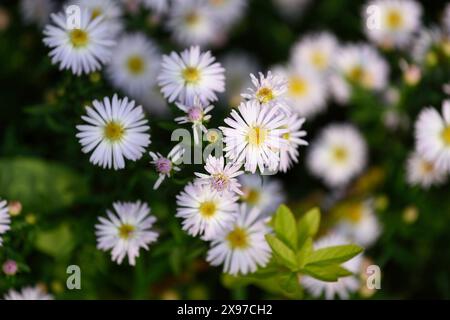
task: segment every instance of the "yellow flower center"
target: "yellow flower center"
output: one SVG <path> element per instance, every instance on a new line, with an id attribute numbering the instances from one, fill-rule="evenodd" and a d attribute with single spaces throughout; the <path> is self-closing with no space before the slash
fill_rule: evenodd
<path id="1" fill-rule="evenodd" d="M 80 48 L 84 47 L 88 44 L 89 38 L 89 37 L 86 31 L 79 29 L 73 29 L 70 33 L 69 35 L 71 44 L 76 48 Z"/>
<path id="2" fill-rule="evenodd" d="M 364 78 L 364 69 L 360 66 L 359 65 L 354 67 L 349 71 L 348 76 L 348 78 L 353 82 L 358 83 L 362 83 Z"/>
<path id="3" fill-rule="evenodd" d="M 245 192 L 245 196 L 243 198 L 246 202 L 252 205 L 257 205 L 260 199 L 260 193 L 259 191 L 254 189 L 250 189 Z"/>
<path id="4" fill-rule="evenodd" d="M 145 65 L 144 61 L 141 56 L 136 55 L 132 55 L 134 56 L 130 56 L 127 61 L 127 67 L 131 74 L 135 75 L 139 75 L 143 73 L 145 69 Z"/>
<path id="5" fill-rule="evenodd" d="M 239 227 L 237 227 L 227 235 L 227 239 L 232 250 L 233 249 L 244 249 L 249 246 L 248 240 L 248 236 L 245 230 Z"/>
<path id="6" fill-rule="evenodd" d="M 119 237 L 126 240 L 127 239 L 129 239 L 132 235 L 135 229 L 136 228 L 132 225 L 128 224 L 122 224 L 119 229 Z"/>
<path id="7" fill-rule="evenodd" d="M 186 24 L 189 26 L 195 26 L 200 20 L 200 16 L 196 13 L 198 12 L 193 11 L 186 15 L 185 20 Z"/>
<path id="8" fill-rule="evenodd" d="M 428 161 L 422 161 L 422 163 L 421 165 L 423 173 L 428 174 L 432 173 L 434 169 L 434 167 L 433 163 L 432 163 Z"/>
<path id="9" fill-rule="evenodd" d="M 186 67 L 182 72 L 182 76 L 186 83 L 197 83 L 200 79 L 200 73 L 198 69 L 194 67 Z"/>
<path id="10" fill-rule="evenodd" d="M 443 140 L 445 145 L 448 147 L 450 146 L 450 126 L 448 126 L 444 128 L 441 133 L 441 136 Z"/>
<path id="11" fill-rule="evenodd" d="M 357 203 L 350 206 L 348 210 L 347 215 L 348 218 L 351 222 L 356 223 L 360 221 L 363 215 L 364 207 L 365 206 L 361 203 Z"/>
<path id="12" fill-rule="evenodd" d="M 286 132 L 288 133 L 284 133 L 282 136 L 283 139 L 288 140 L 290 139 L 290 132 Z"/>
<path id="13" fill-rule="evenodd" d="M 386 18 L 386 24 L 389 29 L 391 29 L 391 30 L 400 28 L 403 24 L 403 17 L 401 13 L 397 10 L 389 10 L 391 11 L 387 13 Z"/>
<path id="14" fill-rule="evenodd" d="M 303 79 L 299 77 L 292 77 L 289 82 L 289 91 L 290 95 L 299 97 L 304 96 L 307 94 L 308 90 L 308 83 Z"/>
<path id="15" fill-rule="evenodd" d="M 271 89 L 266 87 L 262 87 L 257 91 L 256 96 L 260 102 L 261 103 L 267 103 L 274 99 L 274 95 L 272 90 Z"/>
<path id="16" fill-rule="evenodd" d="M 327 60 L 326 56 L 322 53 L 318 51 L 314 51 L 311 55 L 311 61 L 314 66 L 320 70 L 324 70 L 327 65 Z"/>
<path id="17" fill-rule="evenodd" d="M 122 139 L 125 132 L 125 130 L 123 126 L 119 123 L 112 121 L 105 126 L 104 131 L 104 137 L 112 142 L 118 141 Z"/>
<path id="18" fill-rule="evenodd" d="M 208 218 L 212 217 L 215 213 L 217 208 L 216 207 L 215 203 L 211 201 L 206 201 L 202 203 L 201 202 L 199 209 L 200 213 L 204 218 Z"/>
<path id="19" fill-rule="evenodd" d="M 93 20 L 101 15 L 102 15 L 102 11 L 101 8 L 97 8 L 99 7 L 92 9 L 91 18 Z"/>
<path id="20" fill-rule="evenodd" d="M 258 127 L 254 127 L 250 129 L 248 133 L 248 143 L 254 146 L 259 146 L 264 143 L 266 139 L 268 134 L 268 130 L 263 128 Z"/>
<path id="21" fill-rule="evenodd" d="M 348 157 L 348 152 L 346 148 L 342 147 L 335 147 L 332 152 L 332 155 L 335 161 L 339 163 L 342 163 L 346 161 Z"/>

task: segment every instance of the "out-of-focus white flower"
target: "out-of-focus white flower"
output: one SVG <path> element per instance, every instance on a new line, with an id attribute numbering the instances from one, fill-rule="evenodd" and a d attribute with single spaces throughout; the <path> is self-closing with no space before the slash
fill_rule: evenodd
<path id="1" fill-rule="evenodd" d="M 143 34 L 139 33 L 124 35 L 118 42 L 117 46 L 114 48 L 111 62 L 107 68 L 107 72 L 110 79 L 114 86 L 123 90 L 134 98 L 138 98 L 144 96 L 147 90 L 152 86 L 156 84 L 156 79 L 160 69 L 160 58 L 157 47 Z"/>
<path id="2" fill-rule="evenodd" d="M 192 127 L 194 136 L 194 140 L 195 144 L 199 144 L 201 132 L 206 133 L 208 128 L 203 124 L 211 119 L 211 115 L 207 114 L 215 107 L 213 105 L 203 106 L 200 100 L 196 97 L 192 105 L 185 105 L 181 103 L 176 103 L 176 106 L 185 113 L 185 116 L 175 118 L 176 122 L 181 124 L 188 123 L 192 123 Z"/>
<path id="3" fill-rule="evenodd" d="M 216 92 L 223 92 L 225 83 L 224 70 L 220 64 L 214 58 L 209 51 L 205 52 L 201 52 L 199 47 L 195 46 L 185 50 L 180 55 L 174 52 L 169 55 L 164 55 L 161 67 L 161 73 L 158 80 L 162 92 L 169 102 L 173 102 L 177 100 L 182 103 L 188 105 L 192 105 L 196 96 L 204 104 L 217 100 Z"/>
<path id="4" fill-rule="evenodd" d="M 289 131 L 282 135 L 282 139 L 286 140 L 286 145 L 282 146 L 280 150 L 280 163 L 279 170 L 282 172 L 287 172 L 288 169 L 292 167 L 293 164 L 298 162 L 298 156 L 299 154 L 298 147 L 302 145 L 304 146 L 308 145 L 307 141 L 301 138 L 306 137 L 306 131 L 302 130 L 301 129 L 305 120 L 296 115 L 292 115 L 287 119 L 286 129 Z"/>
<path id="5" fill-rule="evenodd" d="M 318 73 L 306 67 L 292 67 L 281 67 L 274 69 L 274 73 L 287 80 L 287 90 L 284 96 L 291 110 L 303 117 L 310 118 L 322 111 L 326 108 L 327 88 L 325 81 Z"/>
<path id="6" fill-rule="evenodd" d="M 329 71 L 333 64 L 335 55 L 338 48 L 338 44 L 335 36 L 328 32 L 322 32 L 320 33 L 307 35 L 294 44 L 291 53 L 290 61 L 299 71 L 306 67 L 312 70 L 314 70 L 322 74 Z"/>
<path id="7" fill-rule="evenodd" d="M 123 24 L 121 20 L 123 14 L 121 6 L 117 2 L 116 0 L 73 0 L 68 3 L 71 5 L 78 5 L 82 10 L 87 9 L 90 14 L 92 19 L 102 16 L 105 22 L 109 24 L 108 29 L 114 37 L 123 29 Z"/>
<path id="8" fill-rule="evenodd" d="M 358 130 L 351 125 L 345 124 L 332 124 L 323 129 L 318 138 L 315 139 L 311 146 L 307 159 L 307 166 L 311 173 L 323 179 L 326 184 L 331 187 L 336 187 L 345 185 L 353 178 L 362 171 L 366 164 L 367 160 L 367 146 L 365 141 Z"/>
<path id="9" fill-rule="evenodd" d="M 92 163 L 108 169 L 112 167 L 116 170 L 125 168 L 125 159 L 136 161 L 141 158 L 146 148 L 150 143 L 150 135 L 146 132 L 150 129 L 145 118 L 142 106 L 135 107 L 135 101 L 129 101 L 128 98 L 120 99 L 115 94 L 112 99 L 105 97 L 102 102 L 95 100 L 93 102 L 93 107 L 86 107 L 87 115 L 81 117 L 87 124 L 77 126 L 78 132 L 76 136 L 79 140 L 84 154 L 93 151 L 90 160 Z"/>
<path id="10" fill-rule="evenodd" d="M 32 286 L 28 286 L 23 288 L 19 291 L 13 290 L 15 289 L 10 289 L 3 299 L 7 300 L 54 300 L 53 296 L 47 293 L 39 286 L 31 287 Z"/>
<path id="11" fill-rule="evenodd" d="M 390 48 L 394 47 L 403 48 L 408 44 L 414 34 L 421 26 L 421 22 L 422 8 L 418 2 L 411 0 L 373 0 L 368 2 L 364 10 L 365 26 L 366 33 L 369 39 L 384 48 Z M 373 15 L 368 17 L 367 7 L 376 8 L 376 11 L 369 13 Z"/>
<path id="12" fill-rule="evenodd" d="M 443 17 L 443 21 L 444 31 L 448 34 L 450 34 L 450 3 L 448 3 L 445 8 L 444 11 Z"/>
<path id="13" fill-rule="evenodd" d="M 282 15 L 288 19 L 294 19 L 299 17 L 303 12 L 306 6 L 310 1 L 311 0 L 273 0 L 274 3 L 276 7 Z"/>
<path id="14" fill-rule="evenodd" d="M 219 23 L 222 27 L 227 28 L 233 24 L 244 15 L 248 0 L 207 0 L 207 2 L 213 15 L 214 15 L 217 20 L 216 23 Z"/>
<path id="15" fill-rule="evenodd" d="M 330 300 L 336 297 L 343 299 L 348 299 L 351 293 L 356 292 L 360 285 L 360 281 L 357 275 L 353 275 L 339 278 L 336 282 L 327 282 L 316 279 L 309 276 L 303 276 L 301 279 L 301 283 L 308 292 L 313 296 L 317 298 L 322 296 L 323 293 L 326 300 Z M 345 245 L 350 243 L 350 241 L 340 235 L 334 234 L 330 234 L 318 240 L 314 245 L 315 250 L 332 246 Z M 362 261 L 361 254 L 344 263 L 342 266 L 351 272 L 357 274 L 360 272 Z"/>
<path id="16" fill-rule="evenodd" d="M 227 191 L 228 192 L 233 192 L 238 194 L 242 194 L 240 188 L 241 186 L 236 178 L 245 172 L 239 170 L 241 166 L 237 163 L 232 162 L 225 164 L 225 158 L 222 156 L 219 158 L 209 155 L 205 165 L 205 169 L 209 174 L 200 173 L 196 172 L 195 174 L 198 178 L 197 182 L 201 184 L 207 184 L 211 186 L 211 188 L 219 192 Z"/>
<path id="17" fill-rule="evenodd" d="M 240 199 L 251 208 L 255 207 L 259 209 L 264 216 L 268 216 L 274 213 L 279 206 L 286 200 L 286 196 L 283 190 L 283 185 L 277 180 L 266 176 L 252 175 L 246 174 L 239 177 L 238 181 L 242 184 L 241 190 L 244 192 Z"/>
<path id="18" fill-rule="evenodd" d="M 423 65 L 432 66 L 432 67 L 436 66 L 439 62 L 438 58 L 439 52 L 441 52 L 450 57 L 450 33 L 445 33 L 439 28 L 434 27 L 420 30 L 420 32 L 415 38 L 413 42 L 411 51 L 414 61 L 419 64 Z"/>
<path id="19" fill-rule="evenodd" d="M 144 94 L 136 99 L 139 101 L 147 112 L 151 115 L 157 115 L 163 118 L 167 118 L 170 113 L 170 109 L 168 107 L 166 100 L 159 89 L 158 85 L 151 85 L 144 93 Z"/>
<path id="20" fill-rule="evenodd" d="M 257 268 L 266 266 L 270 259 L 271 255 L 271 250 L 265 239 L 265 235 L 270 233 L 270 229 L 267 225 L 266 221 L 261 217 L 260 212 L 257 208 L 247 210 L 246 205 L 241 205 L 239 209 L 239 214 L 236 221 L 231 228 L 223 231 L 214 238 L 208 251 L 207 260 L 212 265 L 217 266 L 223 264 L 223 272 L 234 275 L 239 274 L 246 275 L 244 274 L 255 272 Z"/>
<path id="21" fill-rule="evenodd" d="M 102 65 L 109 61 L 112 53 L 111 50 L 115 43 L 109 30 L 109 24 L 100 16 L 92 20 L 90 12 L 86 9 L 81 11 L 80 28 L 73 28 L 67 24 L 68 18 L 67 13 L 52 14 L 51 16 L 53 23 L 46 26 L 44 32 L 44 44 L 51 48 L 49 55 L 53 64 L 59 64 L 59 69 L 70 69 L 75 75 L 87 74 L 95 71 L 101 69 Z"/>
<path id="22" fill-rule="evenodd" d="M 162 156 L 159 152 L 149 152 L 149 154 L 153 159 L 151 162 L 155 167 L 156 170 L 159 175 L 159 177 L 155 183 L 153 189 L 156 190 L 164 180 L 167 176 L 169 179 L 174 171 L 177 172 L 181 169 L 176 165 L 183 156 L 185 150 L 182 145 L 178 144 L 168 153 L 167 157 Z"/>
<path id="23" fill-rule="evenodd" d="M 425 108 L 419 115 L 415 125 L 415 134 L 417 146 L 417 151 L 421 154 L 424 159 L 434 163 L 437 169 L 447 172 L 450 172 L 450 100 L 444 100 L 442 108 L 442 116 L 435 108 L 429 107 Z"/>
<path id="24" fill-rule="evenodd" d="M 233 109 L 230 116 L 223 121 L 230 127 L 219 127 L 224 134 L 224 138 L 226 157 L 237 163 L 244 163 L 245 170 L 255 173 L 258 168 L 262 173 L 267 168 L 274 170 L 279 166 L 279 150 L 287 143 L 281 136 L 289 131 L 282 128 L 286 126 L 287 118 L 284 114 L 278 113 L 276 108 L 271 109 L 260 105 L 257 101 L 253 100 L 241 104 L 237 110 Z"/>
<path id="25" fill-rule="evenodd" d="M 156 222 L 156 218 L 150 214 L 150 209 L 147 204 L 137 200 L 137 202 L 117 202 L 113 203 L 115 213 L 107 209 L 107 218 L 99 217 L 99 224 L 96 225 L 97 247 L 104 251 L 111 250 L 112 257 L 112 261 L 116 261 L 119 265 L 127 255 L 130 266 L 134 266 L 136 262 L 136 258 L 139 257 L 139 252 L 141 248 L 148 250 L 148 244 L 156 241 L 158 237 L 158 233 L 152 230 L 152 226 Z"/>
<path id="26" fill-rule="evenodd" d="M 231 227 L 237 218 L 237 197 L 231 193 L 227 192 L 217 192 L 208 185 L 196 184 L 189 183 L 185 188 L 177 197 L 177 203 L 178 207 L 176 216 L 183 219 L 182 226 L 187 233 L 193 236 L 201 236 L 205 240 L 210 240 L 218 236 L 222 231 Z"/>
<path id="27" fill-rule="evenodd" d="M 447 173 L 438 169 L 433 163 L 425 159 L 419 154 L 417 152 L 413 152 L 409 157 L 407 163 L 407 180 L 410 185 L 418 185 L 423 188 L 427 189 L 431 186 L 436 185 L 440 185 L 447 181 Z"/>
<path id="28" fill-rule="evenodd" d="M 21 14 L 25 22 L 30 24 L 34 23 L 42 27 L 48 22 L 50 15 L 54 10 L 55 6 L 53 0 L 21 0 L 20 4 Z"/>
<path id="29" fill-rule="evenodd" d="M 9 230 L 10 230 L 10 226 L 11 222 L 10 215 L 8 212 L 8 208 L 7 201 L 3 200 L 1 201 L 0 202 L 0 235 L 4 234 L 5 233 Z M 0 247 L 2 246 L 3 240 L 1 236 L 0 237 Z"/>

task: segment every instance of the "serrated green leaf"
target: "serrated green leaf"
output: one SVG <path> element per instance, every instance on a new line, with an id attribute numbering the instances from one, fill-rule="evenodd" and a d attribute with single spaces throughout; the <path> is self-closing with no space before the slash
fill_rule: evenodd
<path id="1" fill-rule="evenodd" d="M 306 261 L 306 265 L 310 265 L 313 264 L 317 265 L 338 264 L 345 262 L 357 255 L 363 251 L 363 249 L 356 245 L 350 244 L 348 245 L 342 245 L 329 247 L 320 249 L 313 252 L 309 255 Z"/>
<path id="2" fill-rule="evenodd" d="M 275 256 L 279 259 L 282 264 L 291 270 L 294 271 L 298 270 L 298 266 L 295 253 L 286 245 L 279 239 L 273 235 L 269 234 L 265 236 L 265 237 Z"/>
<path id="3" fill-rule="evenodd" d="M 313 238 L 319 230 L 320 222 L 320 211 L 317 207 L 310 210 L 299 220 L 297 229 L 298 231 L 298 247 L 302 247 L 307 238 L 309 237 Z"/>
<path id="4" fill-rule="evenodd" d="M 308 265 L 302 269 L 302 272 L 319 280 L 329 282 L 333 282 L 337 281 L 340 277 L 344 277 L 352 275 L 352 273 L 346 269 L 339 265 Z"/>
<path id="5" fill-rule="evenodd" d="M 285 205 L 281 205 L 277 210 L 276 214 L 274 217 L 274 230 L 278 238 L 281 240 L 292 249 L 295 250 L 297 249 L 297 230 L 296 221 L 294 216 L 289 208 Z"/>
<path id="6" fill-rule="evenodd" d="M 305 241 L 303 245 L 297 253 L 297 260 L 299 264 L 300 267 L 303 267 L 306 263 L 307 259 L 309 256 L 313 251 L 313 239 L 310 237 L 308 237 Z"/>

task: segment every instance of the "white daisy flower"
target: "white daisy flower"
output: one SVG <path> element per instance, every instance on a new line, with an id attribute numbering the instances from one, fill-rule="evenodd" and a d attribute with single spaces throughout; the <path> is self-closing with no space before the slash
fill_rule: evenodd
<path id="1" fill-rule="evenodd" d="M 199 184 L 207 184 L 213 189 L 218 192 L 224 192 L 222 191 L 233 192 L 239 194 L 243 194 L 240 189 L 241 185 L 236 178 L 245 172 L 240 171 L 241 166 L 239 164 L 232 162 L 225 164 L 225 159 L 222 155 L 219 159 L 209 154 L 209 156 L 204 167 L 208 174 L 200 173 L 196 172 L 195 174 L 198 178 L 197 181 Z"/>
<path id="2" fill-rule="evenodd" d="M 209 0 L 173 0 L 173 4 L 169 13 L 167 24 L 168 28 L 172 33 L 175 40 L 180 44 L 185 46 L 194 45 L 206 46 L 215 41 L 221 31 L 215 17 L 212 13 L 207 1 Z"/>
<path id="3" fill-rule="evenodd" d="M 198 97 L 195 97 L 192 105 L 188 106 L 177 102 L 175 105 L 187 115 L 175 118 L 175 121 L 180 124 L 192 123 L 192 127 L 194 136 L 194 140 L 195 144 L 199 144 L 201 132 L 206 133 L 207 129 L 204 123 L 209 121 L 212 117 L 208 113 L 213 110 L 214 106 L 211 105 L 204 107 Z"/>
<path id="4" fill-rule="evenodd" d="M 251 74 L 250 75 L 254 88 L 248 88 L 248 92 L 241 95 L 249 101 L 256 101 L 263 106 L 267 106 L 280 108 L 288 113 L 290 111 L 289 107 L 286 103 L 285 96 L 288 86 L 287 85 L 287 80 L 283 77 L 277 75 L 273 75 L 271 71 L 268 71 L 267 76 L 260 72 L 259 75 L 259 80 L 255 75 Z"/>
<path id="5" fill-rule="evenodd" d="M 141 248 L 148 250 L 148 245 L 156 241 L 159 234 L 152 229 L 153 224 L 156 222 L 156 218 L 150 214 L 150 209 L 147 204 L 137 200 L 137 202 L 117 202 L 113 203 L 114 212 L 107 209 L 107 218 L 103 217 L 99 217 L 99 224 L 96 225 L 97 246 L 99 250 L 107 251 L 111 250 L 112 260 L 120 264 L 127 255 L 130 266 L 134 266 L 136 262 L 136 258 L 139 257 L 139 252 Z"/>
<path id="6" fill-rule="evenodd" d="M 55 5 L 52 0 L 21 0 L 20 5 L 21 14 L 23 19 L 26 23 L 31 24 L 35 23 L 39 26 L 43 26 L 49 21 L 50 14 L 54 11 Z"/>
<path id="7" fill-rule="evenodd" d="M 248 210 L 246 205 L 241 205 L 239 209 L 240 212 L 236 221 L 231 228 L 224 230 L 213 239 L 207 255 L 207 260 L 211 265 L 216 266 L 223 264 L 223 271 L 232 275 L 253 273 L 260 267 L 266 266 L 270 259 L 271 255 L 271 250 L 265 239 L 265 235 L 271 232 L 264 218 L 261 218 L 260 211 L 256 208 Z"/>
<path id="8" fill-rule="evenodd" d="M 27 286 L 18 291 L 11 289 L 9 291 L 4 297 L 5 300 L 54 300 L 53 296 L 45 292 L 40 286 L 36 286 L 34 287 Z"/>
<path id="9" fill-rule="evenodd" d="M 367 248 L 374 244 L 380 235 L 381 233 L 381 226 L 374 209 L 373 202 L 369 200 L 367 201 L 362 201 L 352 204 L 338 222 L 335 227 L 335 231 L 340 234 L 361 246 Z"/>
<path id="10" fill-rule="evenodd" d="M 286 145 L 280 148 L 280 163 L 279 170 L 282 172 L 286 172 L 293 164 L 298 162 L 298 154 L 299 156 L 298 147 L 301 145 L 305 146 L 308 145 L 307 141 L 301 138 L 306 137 L 306 131 L 300 130 L 306 120 L 296 115 L 291 115 L 293 116 L 288 117 L 286 128 L 289 131 L 282 135 L 282 139 L 286 140 Z"/>
<path id="11" fill-rule="evenodd" d="M 93 107 L 86 107 L 87 115 L 81 117 L 87 124 L 77 126 L 79 133 L 75 136 L 79 139 L 84 154 L 93 151 L 89 161 L 104 168 L 124 169 L 125 165 L 124 159 L 135 161 L 141 158 L 146 148 L 150 143 L 150 136 L 147 132 L 150 128 L 147 124 L 142 107 L 140 106 L 136 107 L 134 101 L 129 101 L 128 98 L 120 99 L 115 94 L 112 100 L 106 96 L 102 101 L 93 100 Z"/>
<path id="12" fill-rule="evenodd" d="M 115 44 L 112 38 L 109 29 L 109 24 L 100 16 L 92 20 L 90 12 L 86 9 L 81 12 L 80 28 L 72 28 L 66 22 L 70 20 L 66 13 L 52 14 L 51 17 L 54 24 L 46 26 L 44 32 L 45 37 L 43 41 L 45 45 L 51 48 L 49 55 L 53 64 L 59 64 L 60 70 L 69 69 L 76 75 L 87 74 L 99 70 L 111 57 L 111 49 Z"/>
<path id="13" fill-rule="evenodd" d="M 374 15 L 376 25 L 365 23 L 365 31 L 369 39 L 381 46 L 385 48 L 393 48 L 391 47 L 403 48 L 408 44 L 414 34 L 421 26 L 421 22 L 422 8 L 418 2 L 411 0 L 374 0 L 369 2 L 364 10 L 364 17 L 367 18 L 367 9 L 370 5 L 377 9 L 375 17 Z"/>
<path id="14" fill-rule="evenodd" d="M 171 0 L 141 0 L 146 8 L 147 8 L 151 10 L 155 13 L 159 15 L 167 13 L 169 11 L 170 1 L 173 1 Z"/>
<path id="15" fill-rule="evenodd" d="M 161 75 L 157 79 L 164 97 L 168 98 L 169 103 L 176 100 L 188 105 L 193 103 L 197 95 L 203 104 L 217 100 L 216 92 L 224 92 L 224 70 L 220 64 L 214 58 L 209 51 L 202 53 L 199 47 L 195 46 L 185 50 L 180 55 L 172 51 L 171 56 L 163 55 Z"/>
<path id="16" fill-rule="evenodd" d="M 292 48 L 290 61 L 299 71 L 306 67 L 319 73 L 322 74 L 330 70 L 333 65 L 335 55 L 338 48 L 337 38 L 332 34 L 328 32 L 322 32 L 320 33 L 307 35 L 298 41 Z"/>
<path id="17" fill-rule="evenodd" d="M 128 94 L 136 98 L 144 96 L 151 86 L 156 85 L 156 79 L 160 69 L 160 57 L 156 45 L 142 33 L 126 34 L 119 40 L 117 45 L 113 51 L 111 63 L 107 66 L 107 72 L 110 79 L 114 86 L 123 90 Z"/>
<path id="18" fill-rule="evenodd" d="M 279 164 L 279 159 L 280 149 L 287 143 L 281 136 L 289 131 L 283 128 L 287 123 L 287 118 L 283 113 L 278 113 L 276 108 L 269 109 L 260 106 L 258 102 L 254 100 L 243 103 L 239 106 L 238 111 L 234 110 L 231 111 L 231 117 L 226 118 L 224 121 L 229 127 L 220 127 L 224 135 L 224 138 L 226 157 L 237 163 L 244 163 L 245 170 L 255 173 L 258 168 L 262 172 L 267 168 L 275 171 Z"/>
<path id="19" fill-rule="evenodd" d="M 361 271 L 362 265 L 362 256 L 359 255 L 344 263 L 342 266 L 351 272 L 355 273 L 357 275 L 353 275 L 339 278 L 336 282 L 327 282 L 316 279 L 309 276 L 302 276 L 300 282 L 308 293 L 317 298 L 321 297 L 323 293 L 326 300 L 331 300 L 337 297 L 341 299 L 348 299 L 351 293 L 356 292 L 360 286 L 360 280 L 358 275 Z M 323 248 L 332 246 L 345 245 L 351 243 L 345 238 L 336 234 L 330 234 L 318 240 L 314 245 L 314 249 L 317 250 Z"/>
<path id="20" fill-rule="evenodd" d="M 243 193 L 240 199 L 250 207 L 258 208 L 264 216 L 271 216 L 276 210 L 286 199 L 282 184 L 277 180 L 264 176 L 246 174 L 239 177 L 239 181 L 242 185 L 241 189 Z"/>
<path id="21" fill-rule="evenodd" d="M 252 73 L 256 73 L 259 68 L 255 57 L 243 52 L 232 52 L 225 55 L 221 60 L 223 62 L 223 66 L 225 70 L 226 86 L 226 90 L 223 94 L 229 106 L 234 107 L 238 106 L 244 100 L 240 93 L 242 92 L 252 85 L 250 77 L 248 75 Z"/>
<path id="22" fill-rule="evenodd" d="M 176 165 L 183 156 L 185 149 L 179 143 L 168 153 L 167 157 L 162 156 L 160 153 L 150 152 L 149 153 L 153 160 L 151 162 L 155 167 L 159 175 L 158 179 L 155 183 L 153 189 L 156 190 L 164 180 L 167 176 L 169 179 L 174 171 L 177 172 L 181 169 Z"/>
<path id="23" fill-rule="evenodd" d="M 436 66 L 439 62 L 439 55 L 441 51 L 445 55 L 450 56 L 450 34 L 443 33 L 441 29 L 434 27 L 431 28 L 427 28 L 421 29 L 417 36 L 416 36 L 412 45 L 411 52 L 412 57 L 414 61 L 422 65 Z"/>
<path id="24" fill-rule="evenodd" d="M 206 0 L 209 6 L 212 13 L 221 25 L 225 27 L 225 28 L 229 27 L 242 17 L 245 12 L 245 9 L 247 5 L 248 0 Z"/>
<path id="25" fill-rule="evenodd" d="M 3 200 L 4 201 L 0 201 L 0 235 L 5 234 L 10 228 L 11 221 L 9 212 L 8 211 L 7 201 Z M 0 247 L 2 246 L 3 240 L 1 236 L 0 237 Z"/>
<path id="26" fill-rule="evenodd" d="M 440 185 L 446 182 L 447 178 L 447 173 L 440 170 L 434 165 L 434 163 L 425 159 L 419 154 L 417 152 L 413 152 L 409 157 L 407 161 L 407 182 L 413 186 L 418 185 L 425 189 L 427 189 L 434 185 Z"/>
<path id="27" fill-rule="evenodd" d="M 371 90 L 381 90 L 386 87 L 388 80 L 389 67 L 387 63 L 375 49 L 367 45 L 364 44 L 360 45 L 347 45 L 340 50 L 336 57 L 336 66 L 337 70 L 345 79 L 366 89 Z"/>
<path id="28" fill-rule="evenodd" d="M 217 236 L 223 230 L 231 226 L 236 219 L 237 213 L 237 198 L 232 193 L 226 192 L 217 192 L 208 185 L 194 184 L 190 183 L 185 188 L 177 197 L 177 203 L 178 207 L 176 216 L 183 219 L 182 225 L 184 230 L 189 234 L 193 236 L 202 236 L 202 239 L 209 240 Z"/>
<path id="29" fill-rule="evenodd" d="M 326 127 L 315 140 L 311 145 L 310 151 L 307 158 L 307 166 L 312 174 L 322 178 L 327 185 L 331 187 L 335 187 L 342 186 L 346 184 L 363 170 L 367 161 L 367 146 L 365 141 L 360 132 L 351 125 L 343 124 L 334 124 Z"/>
<path id="30" fill-rule="evenodd" d="M 444 100 L 442 108 L 442 115 L 435 109 L 431 107 L 425 108 L 419 115 L 415 125 L 415 134 L 417 146 L 417 151 L 427 160 L 434 163 L 437 169 L 447 172 L 450 172 L 450 100 Z"/>
<path id="31" fill-rule="evenodd" d="M 326 105 L 327 90 L 326 83 L 322 77 L 316 72 L 306 67 L 299 68 L 297 67 L 279 67 L 274 70 L 274 73 L 287 80 L 287 90 L 285 96 L 286 100 L 291 108 L 291 110 L 303 117 L 310 118 L 314 116 L 325 109 Z"/>

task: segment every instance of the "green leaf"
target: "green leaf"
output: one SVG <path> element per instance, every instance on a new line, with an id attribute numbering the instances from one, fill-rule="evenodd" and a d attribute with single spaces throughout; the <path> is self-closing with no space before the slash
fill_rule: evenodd
<path id="1" fill-rule="evenodd" d="M 363 251 L 363 249 L 356 245 L 351 244 L 347 245 L 342 245 L 329 247 L 320 249 L 313 252 L 308 256 L 306 263 L 307 266 L 313 264 L 317 265 L 338 264 L 345 262 L 357 255 Z"/>
<path id="2" fill-rule="evenodd" d="M 279 281 L 281 289 L 287 294 L 291 294 L 295 292 L 298 288 L 299 284 L 296 273 L 290 273 L 288 274 L 283 274 L 279 276 Z"/>
<path id="3" fill-rule="evenodd" d="M 299 221 L 298 226 L 298 247 L 302 247 L 307 238 L 309 237 L 313 238 L 319 230 L 320 222 L 320 210 L 317 208 L 313 208 L 306 213 Z"/>
<path id="4" fill-rule="evenodd" d="M 291 270 L 294 271 L 298 270 L 298 266 L 296 256 L 293 250 L 292 250 L 279 239 L 272 235 L 268 233 L 265 237 L 268 243 L 275 255 L 280 261 L 282 264 Z"/>
<path id="5" fill-rule="evenodd" d="M 307 260 L 309 256 L 313 251 L 313 239 L 310 237 L 308 237 L 301 248 L 300 249 L 297 253 L 297 260 L 299 264 L 300 267 L 303 267 L 306 263 Z"/>
<path id="6" fill-rule="evenodd" d="M 292 249 L 295 250 L 297 249 L 297 232 L 296 221 L 294 216 L 288 207 L 282 204 L 277 210 L 276 214 L 274 217 L 274 230 L 278 238 L 281 240 Z"/>
<path id="7" fill-rule="evenodd" d="M 337 281 L 340 277 L 344 277 L 352 275 L 352 273 L 339 265 L 324 265 L 326 266 L 318 265 L 307 265 L 302 271 L 302 272 L 319 280 L 329 282 L 333 282 Z"/>
<path id="8" fill-rule="evenodd" d="M 75 245 L 72 232 L 68 224 L 62 224 L 54 229 L 39 231 L 37 234 L 35 243 L 35 247 L 40 251 L 56 258 L 62 259 L 67 258 L 73 249 Z"/>

